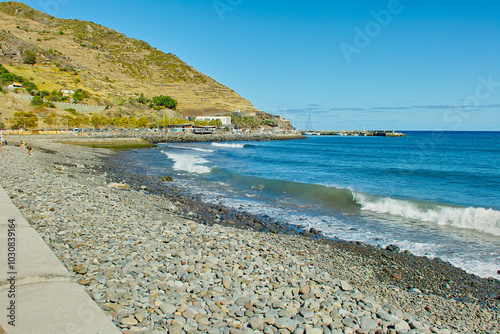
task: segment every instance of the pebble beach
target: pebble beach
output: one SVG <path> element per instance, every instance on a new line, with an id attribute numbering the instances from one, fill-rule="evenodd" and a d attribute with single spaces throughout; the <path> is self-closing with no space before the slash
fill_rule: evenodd
<path id="1" fill-rule="evenodd" d="M 0 148 L 0 183 L 28 221 L 91 297 L 124 333 L 453 333 L 500 333 L 500 282 L 471 275 L 440 260 L 419 257 L 393 249 L 387 250 L 359 243 L 325 240 L 319 231 L 298 231 L 284 222 L 265 221 L 235 209 L 205 204 L 170 187 L 164 180 L 121 174 L 117 153 L 108 149 L 72 146 L 39 136 L 11 136 L 8 145 Z M 33 157 L 17 145 L 22 139 L 33 147 Z"/>

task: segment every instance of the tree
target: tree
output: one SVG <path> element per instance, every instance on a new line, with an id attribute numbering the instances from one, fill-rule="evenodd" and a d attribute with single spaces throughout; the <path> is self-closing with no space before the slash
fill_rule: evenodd
<path id="1" fill-rule="evenodd" d="M 118 127 L 123 128 L 128 126 L 128 119 L 125 117 L 117 116 L 112 119 L 111 120 L 111 125 Z"/>
<path id="2" fill-rule="evenodd" d="M 94 115 L 90 121 L 93 126 L 94 127 L 99 128 L 108 124 L 108 120 L 106 117 L 99 115 Z"/>
<path id="3" fill-rule="evenodd" d="M 128 127 L 134 128 L 137 127 L 137 119 L 131 116 L 128 119 Z"/>
<path id="4" fill-rule="evenodd" d="M 57 114 L 54 112 L 52 112 L 43 118 L 43 122 L 48 125 L 52 126 L 52 125 L 56 124 Z"/>
<path id="5" fill-rule="evenodd" d="M 216 119 L 211 121 L 210 121 L 209 125 L 210 123 L 210 125 L 219 127 L 222 126 L 222 121 L 220 119 Z"/>
<path id="6" fill-rule="evenodd" d="M 87 116 L 79 114 L 77 116 L 73 117 L 69 117 L 69 121 L 68 123 L 70 127 L 79 128 L 83 126 L 83 125 L 87 125 L 90 124 L 90 120 Z"/>
<path id="7" fill-rule="evenodd" d="M 147 127 L 149 122 L 148 121 L 146 117 L 140 117 L 137 121 L 136 123 L 137 127 L 141 128 L 145 128 Z"/>
<path id="8" fill-rule="evenodd" d="M 174 99 L 168 96 L 160 95 L 161 96 L 157 96 L 153 97 L 153 101 L 152 99 L 154 105 L 159 107 L 163 107 L 176 110 L 175 109 L 178 103 L 177 100 Z"/>
<path id="9" fill-rule="evenodd" d="M 34 65 L 36 62 L 36 53 L 31 50 L 26 50 L 23 55 L 23 62 L 27 64 Z"/>
<path id="10" fill-rule="evenodd" d="M 22 129 L 20 128 L 28 129 L 32 129 L 38 127 L 38 118 L 34 112 L 26 112 L 20 111 L 15 113 L 14 114 L 14 122 L 12 126 L 12 129 Z"/>

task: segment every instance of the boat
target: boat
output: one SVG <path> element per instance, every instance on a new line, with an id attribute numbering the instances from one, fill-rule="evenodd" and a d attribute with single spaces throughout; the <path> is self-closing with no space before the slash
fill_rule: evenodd
<path id="1" fill-rule="evenodd" d="M 322 134 L 318 131 L 306 131 L 305 130 L 304 135 L 320 135 Z"/>
<path id="2" fill-rule="evenodd" d="M 304 131 L 304 135 L 321 135 L 320 131 L 316 130 L 312 130 L 311 113 L 311 109 L 309 113 L 308 125 L 308 129 Z"/>

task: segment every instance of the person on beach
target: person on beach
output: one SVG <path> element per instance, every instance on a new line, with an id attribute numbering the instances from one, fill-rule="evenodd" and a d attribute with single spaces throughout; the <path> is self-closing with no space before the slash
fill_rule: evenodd
<path id="1" fill-rule="evenodd" d="M 21 147 L 25 147 L 26 145 L 27 144 L 23 141 L 22 140 L 19 146 Z"/>
<path id="2" fill-rule="evenodd" d="M 31 157 L 33 155 L 32 152 L 33 150 L 31 146 L 27 146 L 28 153 Z"/>

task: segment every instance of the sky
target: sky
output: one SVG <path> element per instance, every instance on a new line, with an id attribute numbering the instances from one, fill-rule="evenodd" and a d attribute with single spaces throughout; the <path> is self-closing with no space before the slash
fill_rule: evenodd
<path id="1" fill-rule="evenodd" d="M 500 131 L 500 1 L 492 0 L 392 0 L 350 1 L 322 0 L 313 1 L 291 0 L 151 0 L 147 1 L 125 0 L 87 1 L 67 0 L 26 0 L 21 2 L 56 17 L 90 21 L 112 28 L 130 37 L 143 40 L 162 51 L 175 54 L 188 64 L 234 90 L 261 110 L 288 118 L 297 128 L 304 129 L 310 113 L 312 129 L 345 130 L 357 129 L 410 130 Z"/>

